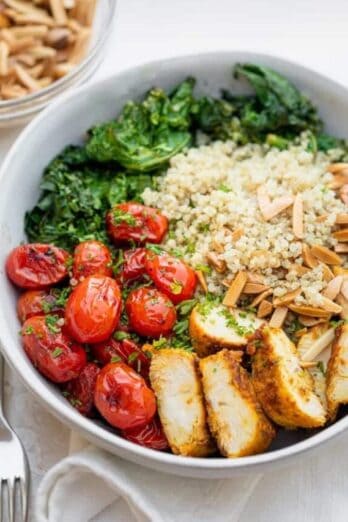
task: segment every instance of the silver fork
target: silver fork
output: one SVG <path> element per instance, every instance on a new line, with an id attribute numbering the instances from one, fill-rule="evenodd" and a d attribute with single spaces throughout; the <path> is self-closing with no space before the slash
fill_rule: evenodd
<path id="1" fill-rule="evenodd" d="M 4 415 L 3 409 L 4 389 L 4 360 L 0 352 L 0 522 L 15 522 L 15 520 L 26 522 L 28 517 L 28 498 L 30 479 L 27 457 L 24 449 L 18 437 L 9 424 Z M 7 503 L 7 510 L 5 506 Z"/>

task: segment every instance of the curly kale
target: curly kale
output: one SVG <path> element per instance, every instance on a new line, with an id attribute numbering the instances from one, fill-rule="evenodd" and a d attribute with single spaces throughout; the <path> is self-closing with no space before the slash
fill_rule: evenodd
<path id="1" fill-rule="evenodd" d="M 126 168 L 135 172 L 144 172 L 151 171 L 161 166 L 173 156 L 189 145 L 192 136 L 189 130 L 191 122 L 190 114 L 193 96 L 194 79 L 187 79 L 176 88 L 172 94 L 168 95 L 161 89 L 155 88 L 150 91 L 144 101 L 138 103 L 134 102 L 128 102 L 117 120 L 98 125 L 90 130 L 90 138 L 86 147 L 87 153 L 90 158 L 99 162 L 107 162 L 114 161 Z"/>

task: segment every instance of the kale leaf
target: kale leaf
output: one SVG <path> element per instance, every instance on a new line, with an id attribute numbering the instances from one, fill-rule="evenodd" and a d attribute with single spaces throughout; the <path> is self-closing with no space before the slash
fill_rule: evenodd
<path id="1" fill-rule="evenodd" d="M 144 174 L 140 176 L 132 175 L 128 176 L 123 172 L 118 172 L 106 166 L 100 166 L 91 162 L 86 155 L 84 147 L 68 147 L 47 166 L 40 187 L 42 191 L 41 197 L 34 209 L 26 214 L 25 221 L 25 228 L 29 241 L 35 241 L 54 244 L 68 249 L 73 248 L 77 243 L 89 239 L 98 239 L 104 242 L 108 242 L 105 227 L 105 212 L 115 204 L 123 201 L 140 200 L 140 195 L 146 186 L 152 186 L 152 176 Z"/>
<path id="2" fill-rule="evenodd" d="M 194 79 L 187 79 L 176 88 L 173 93 L 168 95 L 161 89 L 155 88 L 150 91 L 143 102 L 128 102 L 117 120 L 95 126 L 89 131 L 90 137 L 86 147 L 87 153 L 90 158 L 99 162 L 107 162 L 114 161 L 133 172 L 146 172 L 156 169 L 164 164 L 174 155 L 190 144 L 191 136 L 189 129 L 191 122 L 190 114 L 193 96 Z"/>

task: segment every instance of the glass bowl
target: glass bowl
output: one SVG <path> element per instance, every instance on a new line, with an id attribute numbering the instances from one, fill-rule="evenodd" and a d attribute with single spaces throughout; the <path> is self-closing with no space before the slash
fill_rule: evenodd
<path id="1" fill-rule="evenodd" d="M 64 92 L 87 81 L 96 70 L 103 60 L 105 53 L 105 47 L 111 33 L 113 23 L 115 16 L 117 0 L 98 0 L 95 18 L 93 25 L 93 29 L 92 38 L 88 53 L 82 62 L 75 67 L 72 72 L 48 86 L 36 92 L 17 99 L 5 101 L 0 101 L 0 128 L 20 125 L 26 123 L 58 96 Z"/>

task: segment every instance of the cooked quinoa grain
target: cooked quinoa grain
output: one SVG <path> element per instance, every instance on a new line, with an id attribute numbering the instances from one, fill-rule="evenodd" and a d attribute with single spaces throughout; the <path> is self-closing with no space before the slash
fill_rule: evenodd
<path id="1" fill-rule="evenodd" d="M 207 254 L 214 252 L 218 260 L 225 261 L 226 273 L 218 273 L 213 269 L 206 269 L 206 278 L 209 292 L 222 294 L 226 290 L 221 281 L 232 280 L 239 270 L 246 270 L 264 276 L 264 283 L 272 288 L 275 296 L 281 296 L 300 287 L 303 293 L 295 299 L 299 303 L 320 306 L 322 298 L 320 294 L 326 285 L 321 264 L 299 277 L 292 265 L 303 265 L 302 250 L 304 242 L 310 246 L 317 244 L 333 248 L 337 242 L 332 236 L 337 213 L 347 213 L 347 208 L 334 191 L 327 187 L 334 177 L 327 170 L 330 163 L 335 162 L 334 151 L 330 154 L 308 152 L 306 136 L 284 152 L 266 145 L 250 144 L 238 147 L 234 142 L 216 142 L 191 149 L 172 158 L 168 171 L 159 181 L 158 190 L 146 189 L 143 194 L 144 204 L 158 207 L 171 221 L 171 230 L 165 244 L 166 249 L 181 253 L 184 259 L 197 268 L 208 265 Z M 272 202 L 284 196 L 302 195 L 304 236 L 302 241 L 295 238 L 292 226 L 292 205 L 267 222 L 261 214 L 256 190 L 262 186 Z"/>

